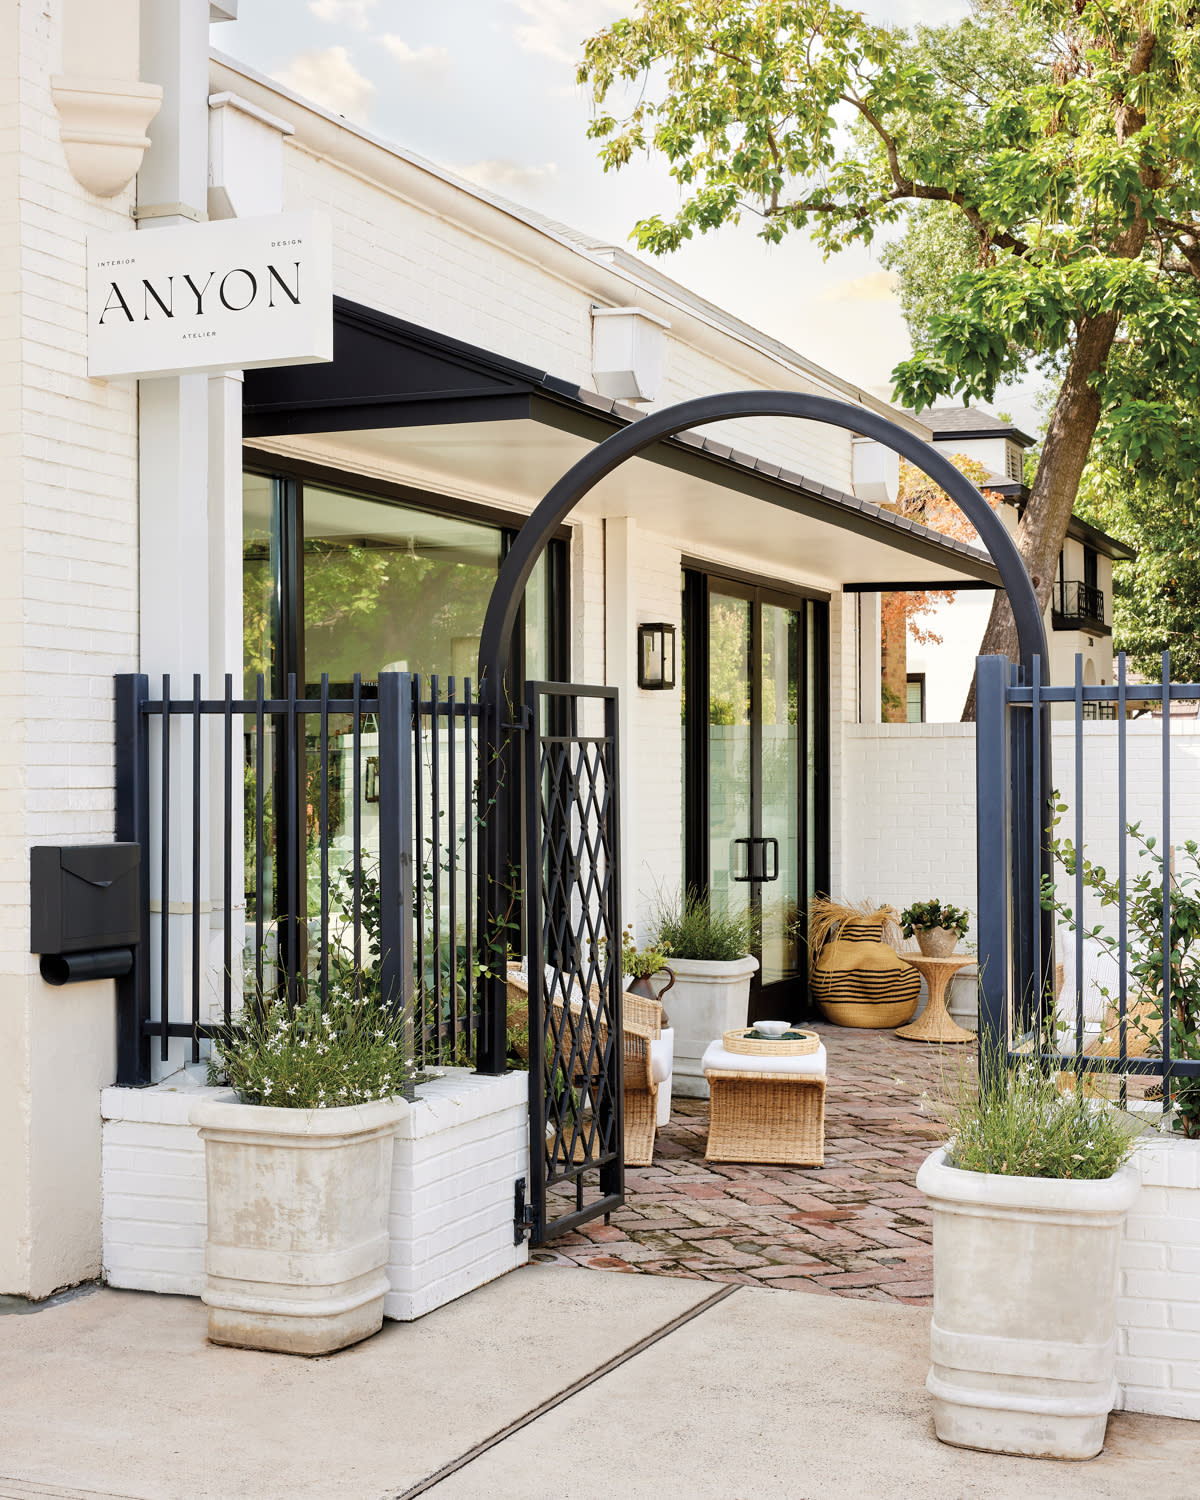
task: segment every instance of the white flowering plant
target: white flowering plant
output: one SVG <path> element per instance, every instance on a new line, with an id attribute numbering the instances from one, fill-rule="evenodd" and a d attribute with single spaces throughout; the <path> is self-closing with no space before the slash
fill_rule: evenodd
<path id="1" fill-rule="evenodd" d="M 289 1007 L 283 997 L 271 996 L 247 1006 L 230 1033 L 215 1039 L 208 1067 L 209 1083 L 227 1083 L 242 1103 L 300 1109 L 331 1108 L 383 1100 L 401 1094 L 412 1077 L 412 1065 L 406 1054 L 404 1014 L 382 1004 L 371 988 L 332 984 L 324 1009 L 313 999 Z"/>
<path id="2" fill-rule="evenodd" d="M 1009 1062 L 1002 1046 L 984 1043 L 987 1065 L 977 1085 L 971 1071 L 962 1066 L 956 1081 L 931 1104 L 949 1130 L 948 1164 L 964 1171 L 1042 1178 L 1092 1180 L 1108 1178 L 1130 1157 L 1145 1124 L 1103 1099 L 1097 1099 L 1068 1084 L 1074 1081 L 1043 1069 L 1034 1057 Z"/>

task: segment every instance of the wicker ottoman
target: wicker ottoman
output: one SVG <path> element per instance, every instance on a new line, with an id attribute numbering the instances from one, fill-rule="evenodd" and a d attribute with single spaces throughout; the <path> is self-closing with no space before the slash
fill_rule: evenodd
<path id="1" fill-rule="evenodd" d="M 710 1089 L 710 1124 L 706 1156 L 707 1161 L 821 1166 L 824 1158 L 824 1111 L 826 1080 L 826 1053 L 823 1045 L 811 1054 L 795 1057 L 750 1057 L 727 1051 L 721 1042 L 713 1042 L 706 1051 L 701 1065 Z"/>

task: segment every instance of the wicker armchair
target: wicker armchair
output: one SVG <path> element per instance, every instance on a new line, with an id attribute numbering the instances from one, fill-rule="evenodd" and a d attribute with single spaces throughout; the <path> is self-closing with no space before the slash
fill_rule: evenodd
<path id="1" fill-rule="evenodd" d="M 661 1037 L 662 1007 L 657 1001 L 625 992 L 623 998 L 623 1072 L 624 1158 L 627 1165 L 651 1165 L 654 1148 L 659 1084 L 654 1080 L 651 1043 Z M 559 994 L 550 1001 L 556 1029 L 568 1028 L 563 1040 L 563 1051 L 576 1057 L 571 1080 L 573 1087 L 594 1094 L 598 1083 L 596 1071 L 607 1042 L 607 1027 L 602 1023 L 598 1028 L 593 1049 L 593 1021 L 599 1000 L 598 986 L 592 985 L 587 1008 L 575 997 L 567 1007 Z M 526 1028 L 528 1017 L 528 983 L 523 969 L 508 968 L 508 1024 L 513 1031 Z"/>
<path id="2" fill-rule="evenodd" d="M 624 1107 L 624 1158 L 627 1165 L 648 1166 L 652 1163 L 657 1124 L 659 1084 L 653 1076 L 652 1042 L 661 1037 L 662 1006 L 655 1000 L 634 995 L 626 991 L 624 997 L 623 1025 Z"/>

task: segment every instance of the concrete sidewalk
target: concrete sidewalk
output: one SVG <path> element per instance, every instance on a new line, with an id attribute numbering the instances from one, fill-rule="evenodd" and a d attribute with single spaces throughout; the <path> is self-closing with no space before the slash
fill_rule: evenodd
<path id="1" fill-rule="evenodd" d="M 622 1500 L 626 1497 L 701 1500 L 909 1500 L 934 1494 L 956 1500 L 1154 1496 L 1156 1500 L 1197 1500 L 1197 1427 L 1191 1423 L 1116 1414 L 1101 1458 L 1080 1466 L 999 1458 L 944 1447 L 933 1438 L 925 1391 L 928 1313 L 923 1309 L 689 1280 L 531 1265 L 412 1325 L 387 1324 L 379 1337 L 330 1358 L 310 1361 L 217 1348 L 205 1342 L 204 1308 L 196 1300 L 101 1290 L 27 1316 L 0 1316 L 0 1496 L 68 1500 L 396 1500 L 417 1492 L 442 1500 Z M 509 1428 L 516 1429 L 440 1478 L 434 1477 Z"/>

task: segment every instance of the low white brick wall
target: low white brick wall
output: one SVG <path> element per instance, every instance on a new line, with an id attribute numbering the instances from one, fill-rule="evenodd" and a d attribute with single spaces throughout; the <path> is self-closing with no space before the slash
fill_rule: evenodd
<path id="1" fill-rule="evenodd" d="M 1134 1158 L 1142 1173 L 1143 1187 L 1129 1217 L 1122 1247 L 1116 1371 L 1121 1388 L 1120 1406 L 1124 1410 L 1200 1420 L 1200 1142 L 1164 1137 L 1142 1145 Z"/>
<path id="2" fill-rule="evenodd" d="M 205 1278 L 206 1190 L 203 1142 L 190 1122 L 191 1105 L 197 1098 L 227 1091 L 206 1089 L 184 1073 L 146 1090 L 109 1087 L 101 1091 L 102 1243 L 102 1275 L 110 1286 L 200 1296 Z"/>
<path id="3" fill-rule="evenodd" d="M 397 1135 L 391 1202 L 392 1249 L 388 1269 L 393 1288 L 385 1302 L 385 1317 L 414 1319 L 525 1262 L 527 1247 L 512 1242 L 514 1180 L 528 1174 L 527 1075 L 487 1077 L 456 1069 L 417 1087 L 417 1100 Z M 109 1088 L 101 1092 L 103 1277 L 113 1287 L 199 1296 L 205 1284 L 206 1189 L 203 1142 L 190 1122 L 191 1105 L 200 1097 L 226 1094 L 182 1074 L 144 1090 Z"/>
<path id="4" fill-rule="evenodd" d="M 400 1127 L 396 1142 L 390 1223 L 392 1247 L 388 1270 L 393 1289 L 384 1302 L 385 1317 L 411 1321 L 526 1262 L 527 1242 L 513 1243 L 514 1182 L 528 1175 L 528 1080 L 525 1072 L 490 1078 L 457 1068 L 418 1088 L 418 1102 Z"/>

